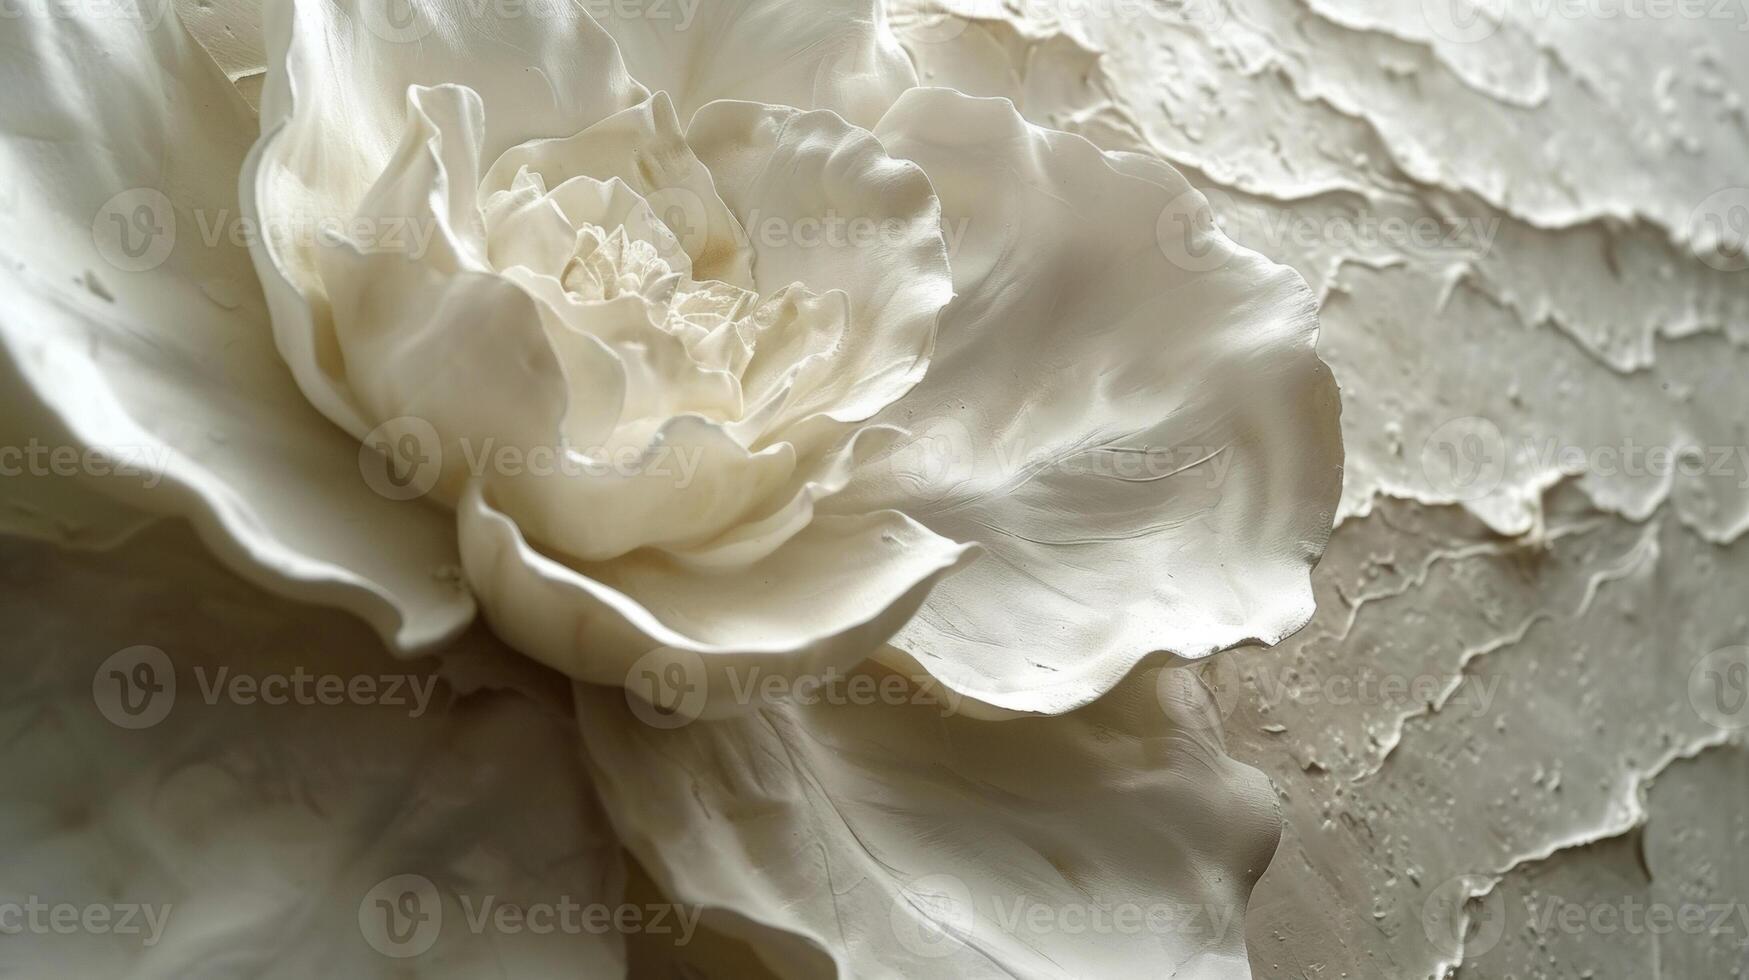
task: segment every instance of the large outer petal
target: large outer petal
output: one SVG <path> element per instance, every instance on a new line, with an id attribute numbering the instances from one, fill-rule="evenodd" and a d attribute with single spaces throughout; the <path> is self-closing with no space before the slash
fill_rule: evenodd
<path id="1" fill-rule="evenodd" d="M 879 0 L 618 0 L 587 5 L 618 42 L 633 76 L 651 89 L 670 92 L 684 122 L 701 106 L 718 99 L 735 99 L 833 111 L 861 126 L 871 126 L 903 91 L 917 84 L 914 68 L 891 31 Z"/>
<path id="2" fill-rule="evenodd" d="M 953 251 L 956 299 L 944 314 L 935 357 L 925 381 L 880 417 L 924 436 L 857 479 L 828 508 L 897 507 L 946 537 L 984 542 L 990 555 L 941 587 L 894 644 L 956 690 L 1004 710 L 1060 713 L 1094 699 L 1155 650 L 1196 657 L 1248 641 L 1276 642 L 1303 625 L 1313 609 L 1308 574 L 1327 540 L 1342 471 L 1336 387 L 1314 352 L 1317 320 L 1312 296 L 1296 273 L 1232 246 L 1212 227 L 1202 198 L 1167 164 L 1140 156 L 1104 154 L 1081 138 L 1031 127 L 1008 103 L 919 88 L 903 97 L 875 131 L 892 153 L 920 163 L 937 188 Z"/>
<path id="3" fill-rule="evenodd" d="M 211 61 L 189 40 L 167 7 L 162 22 L 146 25 L 121 17 L 80 18 L 70 11 L 26 12 L 0 32 L 0 72 L 13 96 L 0 104 L 0 297 L 0 354 L 22 397 L 41 403 L 45 443 L 145 454 L 155 479 L 94 478 L 93 484 L 143 510 L 187 516 L 224 561 L 240 574 L 283 594 L 351 609 L 402 650 L 429 646 L 451 636 L 473 618 L 472 600 L 454 584 L 455 534 L 442 514 L 419 506 L 397 505 L 372 493 L 359 474 L 357 443 L 309 408 L 275 350 L 243 238 L 234 183 L 254 128 L 247 109 Z"/>
<path id="4" fill-rule="evenodd" d="M 749 942 L 782 977 L 1143 977 L 1248 978 L 1243 922 L 1247 896 L 1275 847 L 1278 825 L 1267 779 L 1223 754 L 1212 700 L 1185 670 L 1139 675 L 1096 705 L 1069 716 L 988 723 L 953 713 L 953 704 L 874 667 L 864 694 L 848 679 L 806 707 L 792 701 L 743 717 L 663 730 L 638 722 L 620 690 L 577 685 L 578 715 L 598 791 L 621 838 L 675 901 L 704 907 L 704 923 Z"/>
<path id="5" fill-rule="evenodd" d="M 96 906 L 136 902 L 162 910 L 159 935 L 121 931 L 6 935 L 0 946 L 0 975 L 159 980 L 194 977 L 343 978 L 610 977 L 624 975 L 620 936 L 470 928 L 468 905 L 574 902 L 618 904 L 624 876 L 620 850 L 582 771 L 567 689 L 477 690 L 478 680 L 450 684 L 449 658 L 400 662 L 381 654 L 368 631 L 346 614 L 271 599 L 218 567 L 185 529 L 165 521 L 110 554 L 84 554 L 0 538 L 0 613 L 12 632 L 0 655 L 9 684 L 0 708 L 0 765 L 7 773 L 0 862 L 8 899 Z M 399 899 L 405 874 L 431 882 L 415 907 L 433 926 L 390 945 L 376 901 Z M 118 712 L 115 673 L 135 677 L 131 664 L 146 664 L 157 687 L 137 717 Z M 451 652 L 501 659 L 513 656 L 479 629 Z M 141 644 L 163 653 L 154 661 L 110 659 Z M 299 676 L 304 688 L 237 685 Z M 358 685 L 359 697 L 335 696 L 333 684 Z M 91 615 L 93 596 L 103 596 L 104 615 Z"/>
<path id="6" fill-rule="evenodd" d="M 269 68 L 261 105 L 261 139 L 241 174 L 245 215 L 273 231 L 312 228 L 322 219 L 350 218 L 393 153 L 405 126 L 408 87 L 453 84 L 471 88 L 483 101 L 482 167 L 511 146 L 531 139 L 571 135 L 647 96 L 626 73 L 615 44 L 579 7 L 568 3 L 529 5 L 516 16 L 500 15 L 503 5 L 441 0 L 272 0 L 264 14 Z M 314 264 L 314 245 L 267 236 L 252 249 L 272 312 L 276 340 L 306 396 L 329 418 L 361 438 L 370 427 L 344 380 L 344 366 Z"/>
<path id="7" fill-rule="evenodd" d="M 64 431 L 13 366 L 0 358 L 0 448 L 0 493 L 0 533 L 56 542 L 66 547 L 103 549 L 115 545 L 157 519 L 155 515 L 133 508 L 106 494 L 75 472 L 31 471 L 20 454 L 34 444 L 53 444 L 60 440 L 49 434 Z"/>

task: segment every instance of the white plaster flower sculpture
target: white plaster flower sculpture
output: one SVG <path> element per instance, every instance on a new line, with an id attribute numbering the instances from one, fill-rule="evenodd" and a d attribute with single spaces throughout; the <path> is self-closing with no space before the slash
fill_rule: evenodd
<path id="1" fill-rule="evenodd" d="M 1195 658 L 1246 641 L 1276 642 L 1310 616 L 1308 573 L 1327 535 L 1341 467 L 1334 384 L 1314 353 L 1315 305 L 1296 274 L 1229 245 L 1170 166 L 1029 125 L 1008 102 L 919 87 L 909 61 L 868 1 L 705 4 L 689 22 L 610 4 L 593 17 L 565 4 L 513 9 L 419 0 L 395 18 L 373 0 L 270 3 L 259 134 L 238 132 L 233 95 L 186 67 L 199 58 L 181 32 L 113 22 L 32 24 L 8 37 L 9 63 L 51 98 L 8 102 L 5 362 L 46 419 L 79 445 L 147 447 L 162 479 L 101 481 L 101 490 L 147 511 L 187 514 L 229 565 L 280 592 L 355 610 L 403 653 L 436 648 L 483 612 L 509 643 L 578 679 L 617 685 L 654 649 L 709 672 L 756 669 L 791 675 L 879 659 L 937 680 L 989 712 L 1061 713 L 1095 699 L 1156 650 Z M 361 477 L 359 445 L 400 465 L 393 485 Z M 28 138 L 33 125 L 89 141 L 94 154 Z M 90 92 L 93 60 L 132 90 Z M 1173 261 L 1185 246 L 1220 263 Z"/>
<path id="2" fill-rule="evenodd" d="M 80 789 L 94 810 L 147 793 L 165 804 L 135 836 L 258 855 L 258 878 L 202 892 L 214 915 L 151 951 L 154 970 L 204 963 L 214 944 L 263 969 L 290 950 L 375 973 L 388 961 L 304 914 L 312 885 L 368 901 L 416 864 L 435 895 L 576 888 L 613 902 L 625 892 L 622 844 L 671 900 L 703 913 L 701 936 L 742 941 L 777 975 L 1246 975 L 1241 912 L 1276 837 L 1267 784 L 1221 754 L 1208 717 L 1138 666 L 1161 653 L 1196 658 L 1242 642 L 1280 640 L 1310 616 L 1309 570 L 1327 538 L 1341 474 L 1335 384 L 1314 353 L 1314 300 L 1297 275 L 1227 243 L 1186 181 L 1165 163 L 1031 125 L 1006 101 L 923 87 L 872 0 L 717 0 L 701 4 L 508 5 L 454 0 L 272 0 L 266 5 L 267 75 L 257 116 L 167 7 L 151 19 L 56 7 L 11 20 L 0 42 L 0 358 L 5 446 L 53 449 L 42 473 L 1 483 L 0 530 L 107 547 L 154 515 L 180 515 L 228 568 L 271 591 L 361 616 L 396 654 L 445 651 L 481 612 L 508 643 L 576 680 L 571 718 L 594 796 L 562 794 L 540 820 L 520 811 L 541 767 L 520 765 L 505 800 L 412 789 L 401 803 L 377 776 L 432 754 L 354 718 L 361 748 L 309 756 L 313 768 L 242 765 L 285 782 L 143 779 L 133 762 Z M 855 704 L 740 697 L 755 678 L 804 679 L 839 670 L 934 693 Z M 258 715 L 176 712 L 165 728 L 216 761 L 269 750 Z M 180 655 L 213 661 L 289 614 L 231 595 L 213 633 L 185 637 Z M 1164 910 L 1137 936 L 1015 927 L 1016 900 L 1054 913 Z M 509 943 L 433 928 L 421 973 L 505 964 Z M 501 773 L 494 753 L 527 753 L 517 707 L 501 704 L 502 729 L 454 737 L 470 772 Z M 623 936 L 542 945 L 529 955 L 598 972 L 626 965 Z M 121 567 L 130 620 L 206 602 Z M 701 692 L 676 726 L 654 725 L 620 686 L 654 697 Z M 58 682 L 22 702 L 104 729 Z M 456 803 L 452 821 L 380 821 L 380 814 Z M 192 567 L 151 550 L 162 534 L 128 545 L 145 569 Z M 459 708 L 430 716 L 435 739 L 477 728 Z M 323 734 L 324 714 L 276 720 L 289 739 Z M 139 753 L 138 763 L 179 771 L 194 755 Z M 186 834 L 194 813 L 228 834 Z"/>

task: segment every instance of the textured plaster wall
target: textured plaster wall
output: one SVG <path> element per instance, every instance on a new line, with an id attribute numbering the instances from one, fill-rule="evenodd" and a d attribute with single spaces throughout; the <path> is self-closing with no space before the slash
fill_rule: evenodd
<path id="1" fill-rule="evenodd" d="M 1273 778 L 1287 829 L 1247 920 L 1254 972 L 1264 978 L 1741 976 L 1749 968 L 1742 705 L 1749 519 L 1749 276 L 1741 246 L 1749 220 L 1749 132 L 1741 97 L 1749 77 L 1749 12 L 1742 5 L 1496 4 L 1265 0 L 1172 4 L 1061 3 L 918 8 L 903 18 L 911 51 L 939 81 L 1015 97 L 1035 120 L 1078 130 L 1111 149 L 1152 149 L 1184 169 L 1211 200 L 1210 216 L 1241 242 L 1299 270 L 1322 296 L 1322 351 L 1342 383 L 1348 470 L 1338 529 L 1317 575 L 1320 614 L 1282 649 L 1229 652 L 1202 669 L 1225 711 L 1230 748 Z"/>

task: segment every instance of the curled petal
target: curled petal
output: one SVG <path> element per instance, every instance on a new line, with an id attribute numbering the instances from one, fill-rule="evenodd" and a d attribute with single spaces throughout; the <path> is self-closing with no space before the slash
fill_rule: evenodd
<path id="1" fill-rule="evenodd" d="M 241 170 L 241 203 L 246 219 L 265 231 L 251 247 L 273 317 L 275 339 L 305 395 L 329 418 L 361 439 L 371 427 L 346 382 L 344 362 L 327 307 L 311 235 L 298 234 L 335 217 L 354 215 L 397 149 L 393 137 L 408 125 L 410 87 L 455 85 L 479 94 L 482 121 L 476 142 L 481 160 L 495 160 L 507 147 L 532 139 L 579 131 L 648 96 L 627 74 L 615 44 L 584 12 L 571 4 L 546 5 L 539 16 L 500 16 L 501 6 L 454 0 L 270 0 L 264 13 L 268 62 L 260 116 L 262 137 Z"/>
<path id="2" fill-rule="evenodd" d="M 1276 844 L 1279 827 L 1267 778 L 1224 755 L 1207 701 L 1184 703 L 1175 684 L 1183 670 L 1138 674 L 1112 695 L 1074 715 L 988 723 L 961 715 L 954 692 L 873 668 L 818 680 L 805 694 L 752 715 L 682 724 L 642 710 L 621 691 L 577 684 L 578 719 L 596 786 L 621 838 L 674 901 L 703 907 L 703 923 L 747 941 L 779 977 L 1133 977 L 1249 978 L 1243 924 L 1248 896 Z"/>
<path id="3" fill-rule="evenodd" d="M 705 544 L 673 555 L 676 560 L 694 569 L 733 570 L 764 559 L 812 523 L 818 501 L 843 489 L 860 463 L 889 445 L 896 431 L 882 426 L 865 426 L 828 453 L 814 466 L 797 468 L 787 492 L 774 495 L 777 503 Z"/>
<path id="4" fill-rule="evenodd" d="M 516 479 L 492 481 L 496 500 L 530 537 L 555 553 L 586 563 L 614 560 L 640 547 L 683 551 L 707 542 L 742 522 L 758 505 L 788 483 L 797 470 L 796 452 L 787 442 L 751 453 L 717 424 L 687 414 L 665 422 L 646 440 L 635 440 L 597 460 L 576 460 Z"/>
<path id="5" fill-rule="evenodd" d="M 566 411 L 568 388 L 534 300 L 487 268 L 484 221 L 474 200 L 482 108 L 475 92 L 455 86 L 410 89 L 408 128 L 401 145 L 359 209 L 361 217 L 403 221 L 426 230 L 429 236 L 386 249 L 341 238 L 318 243 L 315 262 L 326 290 L 331 320 L 352 395 L 372 419 L 418 417 L 444 436 L 440 447 L 448 499 L 454 499 L 464 481 L 466 453 L 497 438 L 522 446 L 552 444 Z"/>
<path id="6" fill-rule="evenodd" d="M 1032 127 L 1005 100 L 975 99 L 940 89 L 907 92 L 876 130 L 890 152 L 921 164 L 941 197 L 945 225 L 958 244 L 952 260 L 956 297 L 944 316 L 928 377 L 878 419 L 908 428 L 920 437 L 862 473 L 827 507 L 899 507 L 942 535 L 986 544 L 989 558 L 945 583 L 894 644 L 959 692 L 1009 712 L 1062 712 L 1093 700 L 1156 650 L 1195 658 L 1247 641 L 1276 642 L 1303 625 L 1314 607 L 1308 576 L 1328 537 L 1342 471 L 1336 385 L 1314 350 L 1317 328 L 1314 299 L 1297 273 L 1233 246 L 1207 221 L 1204 200 L 1167 164 L 1141 156 L 1104 154 L 1082 138 Z"/>
<path id="7" fill-rule="evenodd" d="M 840 518 L 818 518 L 766 558 L 718 575 L 688 568 L 654 553 L 638 552 L 613 562 L 572 567 L 535 550 L 476 482 L 458 508 L 464 568 L 494 629 L 516 648 L 576 678 L 621 686 L 651 651 L 674 651 L 698 674 L 697 686 L 713 692 L 709 701 L 689 708 L 704 716 L 733 710 L 729 671 L 761 670 L 782 675 L 859 662 L 910 617 L 937 582 L 972 559 L 976 549 L 940 538 L 899 514 L 887 512 Z"/>

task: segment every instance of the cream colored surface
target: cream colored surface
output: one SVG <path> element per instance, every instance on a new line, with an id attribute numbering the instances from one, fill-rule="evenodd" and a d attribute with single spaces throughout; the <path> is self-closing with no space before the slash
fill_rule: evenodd
<path id="1" fill-rule="evenodd" d="M 926 79 L 1014 98 L 1030 116 L 1081 131 L 1110 148 L 1153 147 L 1192 176 L 1232 236 L 1303 273 L 1321 295 L 1321 349 L 1342 384 L 1348 464 L 1341 523 L 1316 574 L 1319 615 L 1280 650 L 1234 651 L 1208 666 L 1235 753 L 1272 775 L 1288 825 L 1247 924 L 1258 977 L 1685 977 L 1742 975 L 1748 930 L 1736 813 L 1742 806 L 1738 717 L 1707 708 L 1749 626 L 1742 609 L 1749 428 L 1744 384 L 1749 293 L 1741 246 L 1749 224 L 1749 132 L 1743 117 L 1746 12 L 1737 4 L 1705 4 L 1706 16 L 1627 17 L 1628 5 L 1530 5 L 1295 2 L 1188 3 L 1177 15 L 1098 16 L 1124 6 L 1027 4 L 897 18 Z M 1627 928 L 1622 912 L 1636 905 L 1690 910 L 1720 928 Z M 1702 453 L 1706 466 L 1660 474 L 1625 462 L 1636 446 Z"/>
<path id="2" fill-rule="evenodd" d="M 1083 133 L 1106 148 L 1159 151 L 1210 197 L 1213 214 L 1238 241 L 1301 272 L 1321 301 L 1321 349 L 1342 385 L 1349 466 L 1337 530 L 1314 580 L 1318 614 L 1281 649 L 1228 651 L 1203 668 L 1235 753 L 1273 779 L 1287 829 L 1245 921 L 1253 974 L 1267 978 L 1527 977 L 1670 978 L 1741 975 L 1748 927 L 1677 934 L 1559 925 L 1559 908 L 1623 909 L 1635 902 L 1744 908 L 1742 739 L 1704 709 L 1709 654 L 1749 641 L 1743 607 L 1745 501 L 1743 343 L 1749 336 L 1749 278 L 1707 238 L 1749 178 L 1741 20 L 1608 18 L 1485 13 L 1472 24 L 1463 0 L 1417 4 L 1193 0 L 1136 17 L 1123 3 L 961 7 L 970 20 L 901 8 L 893 15 L 924 82 L 1012 98 L 1029 120 Z M 1724 473 L 1632 474 L 1604 453 L 1652 444 L 1724 454 Z M 1355 229 L 1366 216 L 1435 222 L 1432 243 Z"/>

